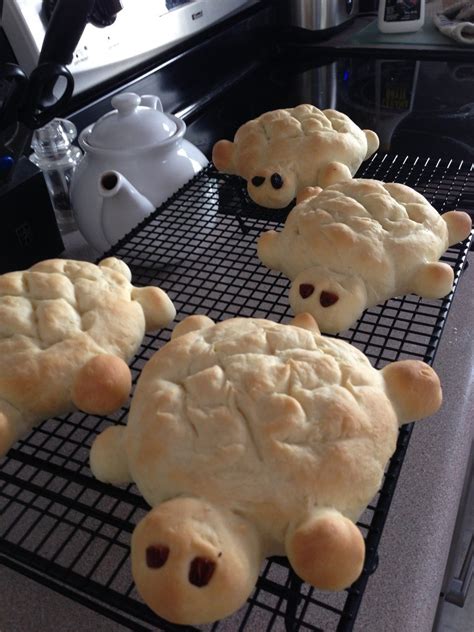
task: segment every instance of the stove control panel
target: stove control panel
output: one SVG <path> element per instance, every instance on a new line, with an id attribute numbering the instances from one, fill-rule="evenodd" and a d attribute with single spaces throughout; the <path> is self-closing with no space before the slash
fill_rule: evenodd
<path id="1" fill-rule="evenodd" d="M 90 19 L 75 50 L 73 60 L 69 67 L 75 79 L 75 94 L 99 84 L 168 49 L 172 46 L 258 1 L 254 0 L 119 0 L 122 7 L 108 24 L 98 24 L 96 19 Z M 54 9 L 55 0 L 9 0 L 3 3 L 1 25 L 19 64 L 28 74 L 34 68 L 38 60 L 49 17 Z"/>

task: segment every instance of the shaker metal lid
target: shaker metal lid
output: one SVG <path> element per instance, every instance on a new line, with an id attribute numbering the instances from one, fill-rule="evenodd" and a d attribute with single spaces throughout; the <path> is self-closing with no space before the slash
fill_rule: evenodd
<path id="1" fill-rule="evenodd" d="M 93 125 L 87 138 L 87 142 L 90 146 L 100 149 L 126 149 L 139 148 L 155 145 L 173 136 L 177 130 L 177 126 L 173 119 L 163 112 L 160 99 L 154 95 L 145 95 L 141 97 L 134 93 L 122 93 L 113 97 L 111 101 L 114 110 L 104 115 Z"/>

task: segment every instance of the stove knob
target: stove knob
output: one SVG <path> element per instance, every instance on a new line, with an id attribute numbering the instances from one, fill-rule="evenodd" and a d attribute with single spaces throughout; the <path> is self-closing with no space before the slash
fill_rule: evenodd
<path id="1" fill-rule="evenodd" d="M 117 13 L 124 8 L 120 0 L 96 0 L 93 8 L 87 20 L 97 27 L 105 27 L 111 25 L 115 21 Z M 50 20 L 53 12 L 59 0 L 42 0 L 42 12 L 47 24 Z"/>
<path id="2" fill-rule="evenodd" d="M 116 14 L 123 8 L 121 0 L 96 0 L 93 10 L 90 15 L 89 20 L 94 26 L 101 27 L 109 26 L 115 22 Z"/>

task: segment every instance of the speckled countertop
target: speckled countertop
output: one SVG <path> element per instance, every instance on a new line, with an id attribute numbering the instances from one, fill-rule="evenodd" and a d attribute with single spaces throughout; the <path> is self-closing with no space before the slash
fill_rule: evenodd
<path id="1" fill-rule="evenodd" d="M 471 448 L 474 428 L 474 320 L 474 258 L 471 252 L 469 259 L 471 263 L 462 275 L 433 366 L 439 375 L 443 388 L 444 403 L 438 414 L 426 421 L 415 425 L 379 548 L 379 568 L 369 582 L 354 629 L 361 632 L 428 632 L 432 629 Z M 381 621 L 379 627 L 373 621 Z"/>

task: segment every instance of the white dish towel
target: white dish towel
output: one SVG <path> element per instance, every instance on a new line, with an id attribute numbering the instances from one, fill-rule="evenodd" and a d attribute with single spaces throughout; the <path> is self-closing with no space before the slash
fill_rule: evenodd
<path id="1" fill-rule="evenodd" d="M 474 0 L 460 0 L 441 12 L 434 15 L 433 20 L 440 32 L 462 44 L 470 45 L 474 45 Z"/>

